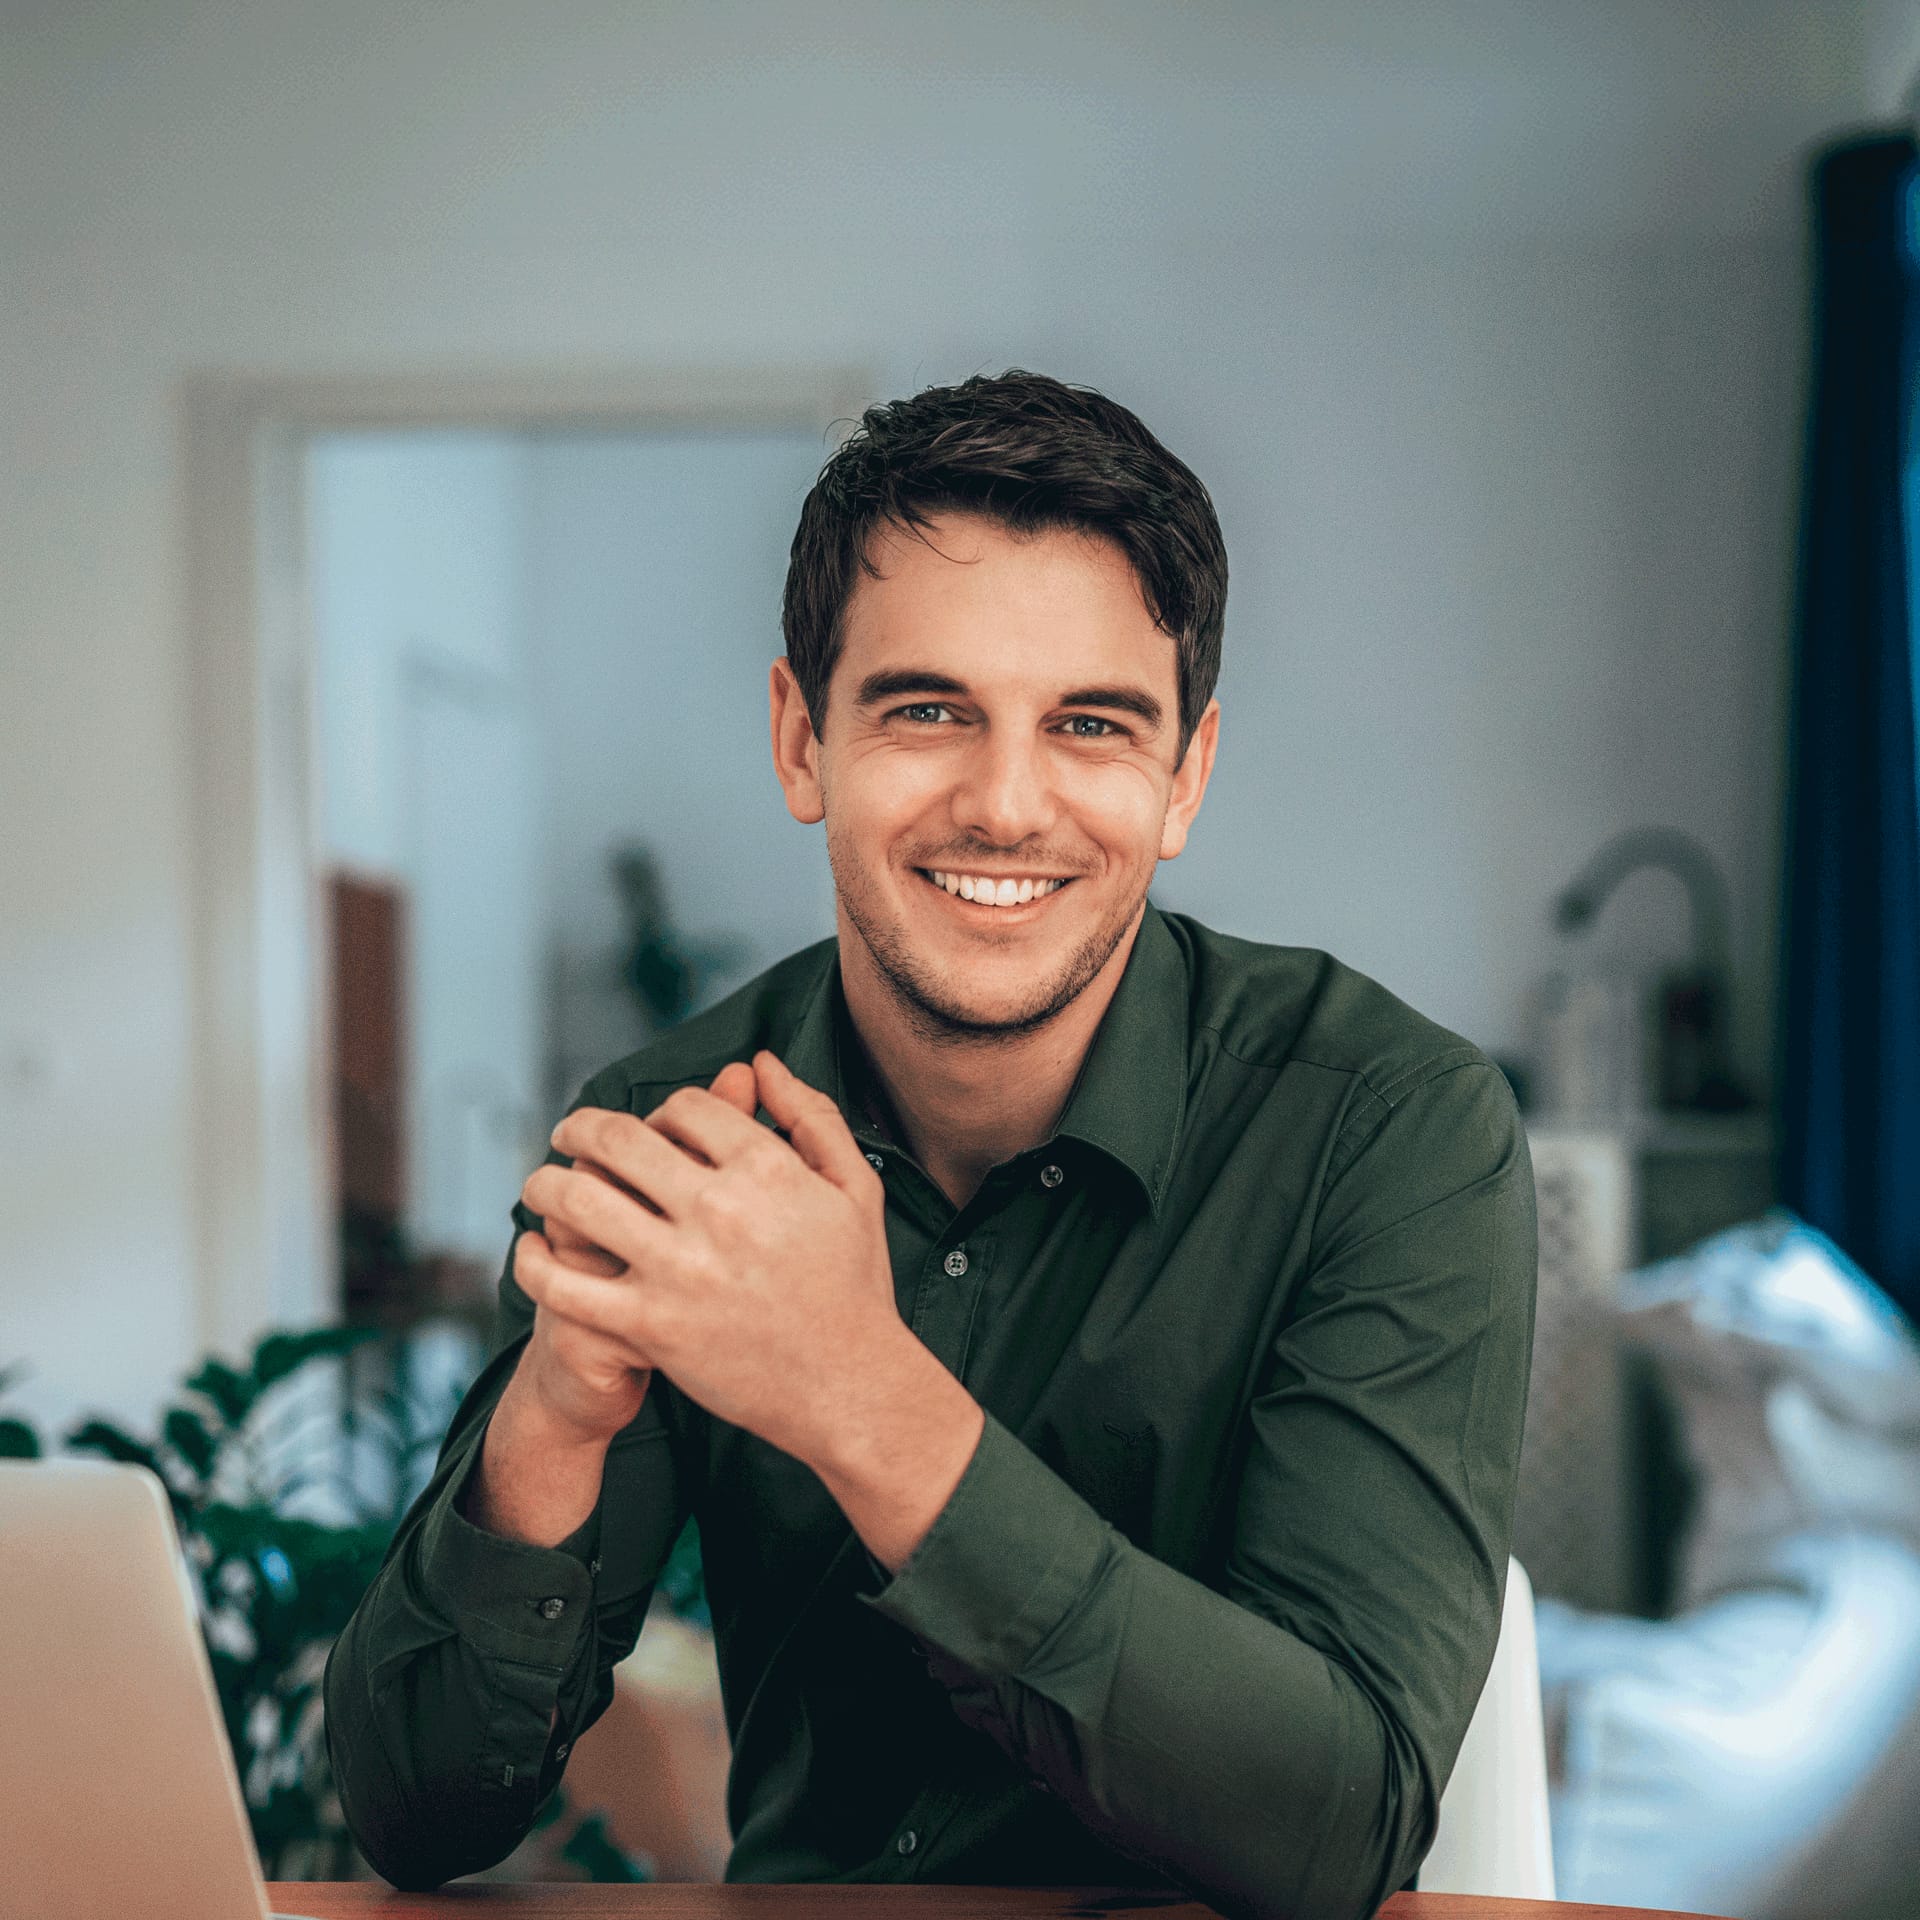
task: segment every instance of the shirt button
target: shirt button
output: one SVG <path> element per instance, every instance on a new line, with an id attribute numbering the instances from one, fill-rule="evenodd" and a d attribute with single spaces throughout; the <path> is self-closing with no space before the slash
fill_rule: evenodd
<path id="1" fill-rule="evenodd" d="M 564 1762 L 570 1751 L 570 1743 L 562 1743 L 555 1751 L 554 1757 L 557 1762 Z"/>
<path id="2" fill-rule="evenodd" d="M 865 1156 L 871 1165 L 877 1170 L 884 1170 L 884 1159 L 880 1154 L 869 1152 Z"/>
<path id="3" fill-rule="evenodd" d="M 542 1601 L 539 1606 L 539 1611 L 544 1618 L 550 1621 L 559 1619 L 565 1611 L 566 1603 L 563 1598 L 551 1597 Z"/>
<path id="4" fill-rule="evenodd" d="M 918 1836 L 914 1830 L 910 1829 L 899 1835 L 896 1843 L 897 1851 L 904 1856 L 912 1853 L 916 1849 Z"/>
<path id="5" fill-rule="evenodd" d="M 969 1263 L 967 1254 L 963 1249 L 955 1248 L 947 1254 L 943 1263 L 946 1274 L 958 1278 L 967 1272 Z"/>
<path id="6" fill-rule="evenodd" d="M 1041 1184 L 1050 1189 L 1056 1187 L 1062 1182 L 1064 1176 L 1060 1166 L 1049 1164 L 1041 1169 L 1040 1176 Z"/>

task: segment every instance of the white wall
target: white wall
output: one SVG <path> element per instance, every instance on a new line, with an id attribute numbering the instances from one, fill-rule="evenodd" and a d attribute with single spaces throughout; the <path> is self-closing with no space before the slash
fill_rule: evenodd
<path id="1" fill-rule="evenodd" d="M 1911 116 L 1920 111 L 1920 8 L 1911 0 L 1867 0 L 1863 38 L 1863 64 L 1867 76 L 1866 107 L 1877 116 Z"/>
<path id="2" fill-rule="evenodd" d="M 818 433 L 419 431 L 327 433 L 311 441 L 306 465 L 319 742 L 319 829 L 324 860 L 405 887 L 407 1226 L 417 1245 L 495 1262 L 510 1236 L 509 1207 L 557 1112 L 588 1074 L 648 1036 L 621 975 L 629 932 L 607 861 L 614 843 L 642 839 L 657 853 L 676 926 L 690 939 L 733 935 L 741 949 L 730 968 L 704 982 L 696 1006 L 833 927 L 831 879 L 822 841 L 767 804 L 778 788 L 766 766 L 765 669 L 779 648 L 778 605 L 794 518 L 826 451 Z M 573 988 L 556 1034 L 548 994 L 562 966 Z"/>
<path id="3" fill-rule="evenodd" d="M 491 1265 L 507 1242 L 506 1210 L 545 1149 L 543 947 L 539 836 L 546 768 L 531 714 L 532 564 L 528 445 L 516 434 L 456 431 L 319 435 L 308 447 L 308 555 L 320 741 L 319 828 L 326 861 L 403 884 L 405 1225 L 418 1248 L 462 1253 Z"/>
<path id="4" fill-rule="evenodd" d="M 327 856 L 375 874 L 406 878 L 415 862 L 407 778 L 412 762 L 408 679 L 434 662 L 509 691 L 522 692 L 529 609 L 526 447 L 519 436 L 483 430 L 323 433 L 308 443 L 307 568 L 312 597 L 321 739 L 318 821 Z"/>
<path id="5" fill-rule="evenodd" d="M 1802 361 L 1801 148 L 1888 92 L 1885 8 L 1625 0 L 1549 11 L 1514 0 L 1380 5 L 917 4 L 414 7 L 14 2 L 0 72 L 0 673 L 0 1183 L 0 1351 L 34 1359 L 45 1404 L 141 1405 L 191 1354 L 186 781 L 197 734 L 186 693 L 177 381 L 191 367 L 322 370 L 448 365 L 869 363 L 884 393 L 1018 363 L 1098 384 L 1134 407 L 1211 485 L 1234 556 L 1222 768 L 1190 853 L 1165 875 L 1162 898 L 1253 936 L 1326 942 L 1488 1045 L 1514 1046 L 1526 980 L 1553 957 L 1542 917 L 1550 890 L 1607 831 L 1656 817 L 1699 831 L 1731 870 L 1745 1063 L 1764 1066 L 1774 909 L 1781 683 Z M 1650 937 L 1674 916 L 1647 881 Z"/>
<path id="6" fill-rule="evenodd" d="M 696 1009 L 793 949 L 834 932 L 832 883 L 822 836 L 788 816 L 769 760 L 767 664 L 782 651 L 778 608 L 798 509 L 828 450 L 816 432 L 717 431 L 692 434 L 540 434 L 530 437 L 529 493 L 536 718 L 550 793 L 540 860 L 547 941 L 572 988 L 555 1100 L 569 1100 L 587 1074 L 646 1038 L 646 1025 L 618 980 L 629 930 L 607 859 L 614 841 L 644 840 L 659 863 L 673 925 L 689 942 L 730 937 L 741 944 L 740 962 L 704 983 Z M 607 1018 L 625 1006 L 627 1035 Z M 599 978 L 611 991 L 585 991 Z"/>

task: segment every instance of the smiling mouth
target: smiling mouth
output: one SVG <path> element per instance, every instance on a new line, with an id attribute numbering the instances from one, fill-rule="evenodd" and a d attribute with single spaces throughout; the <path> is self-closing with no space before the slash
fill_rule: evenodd
<path id="1" fill-rule="evenodd" d="M 1024 909 L 1043 905 L 1074 882 L 1071 877 L 1041 881 L 1031 887 L 1024 899 L 1020 898 L 1018 888 L 1026 887 L 1028 883 L 1017 883 L 1013 899 L 1004 899 L 1005 886 L 997 883 L 991 898 L 972 876 L 962 876 L 934 870 L 915 868 L 915 872 L 933 889 L 943 893 L 958 907 L 971 910 L 983 918 L 995 915 L 1018 915 Z"/>

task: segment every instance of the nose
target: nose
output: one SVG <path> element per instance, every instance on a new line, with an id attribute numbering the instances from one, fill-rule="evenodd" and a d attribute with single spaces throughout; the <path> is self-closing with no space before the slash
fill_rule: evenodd
<path id="1" fill-rule="evenodd" d="M 1016 847 L 1036 834 L 1045 835 L 1056 822 L 1059 805 L 1046 752 L 1032 737 L 1003 732 L 996 740 L 992 728 L 982 728 L 976 746 L 966 755 L 950 801 L 955 826 L 968 830 L 981 842 L 1003 848 Z"/>

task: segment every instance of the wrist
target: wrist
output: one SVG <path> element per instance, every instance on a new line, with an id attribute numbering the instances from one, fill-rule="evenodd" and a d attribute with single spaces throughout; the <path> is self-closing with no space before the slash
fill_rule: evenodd
<path id="1" fill-rule="evenodd" d="M 506 1387 L 490 1418 L 464 1504 L 467 1519 L 489 1532 L 530 1545 L 551 1547 L 566 1539 L 584 1524 L 598 1504 L 610 1435 L 586 1431 L 557 1413 L 530 1390 L 519 1389 L 517 1375 Z"/>
<path id="2" fill-rule="evenodd" d="M 884 1389 L 836 1426 L 830 1451 L 814 1465 L 823 1482 L 874 1555 L 893 1572 L 906 1561 L 948 1501 L 976 1451 L 984 1424 L 984 1411 L 966 1387 L 910 1332 L 896 1360 L 876 1375 Z"/>
<path id="3" fill-rule="evenodd" d="M 551 1351 L 535 1331 L 503 1393 L 499 1406 L 507 1411 L 514 1426 L 545 1448 L 576 1454 L 604 1451 L 618 1432 L 632 1421 L 645 1394 L 631 1392 L 632 1375 L 623 1376 L 622 1384 L 627 1390 L 611 1396 L 588 1384 Z"/>
<path id="4" fill-rule="evenodd" d="M 587 1458 L 604 1455 L 614 1431 L 573 1417 L 517 1372 L 504 1390 L 492 1416 L 491 1428 L 504 1428 L 515 1450 L 537 1450 L 542 1456 Z"/>

